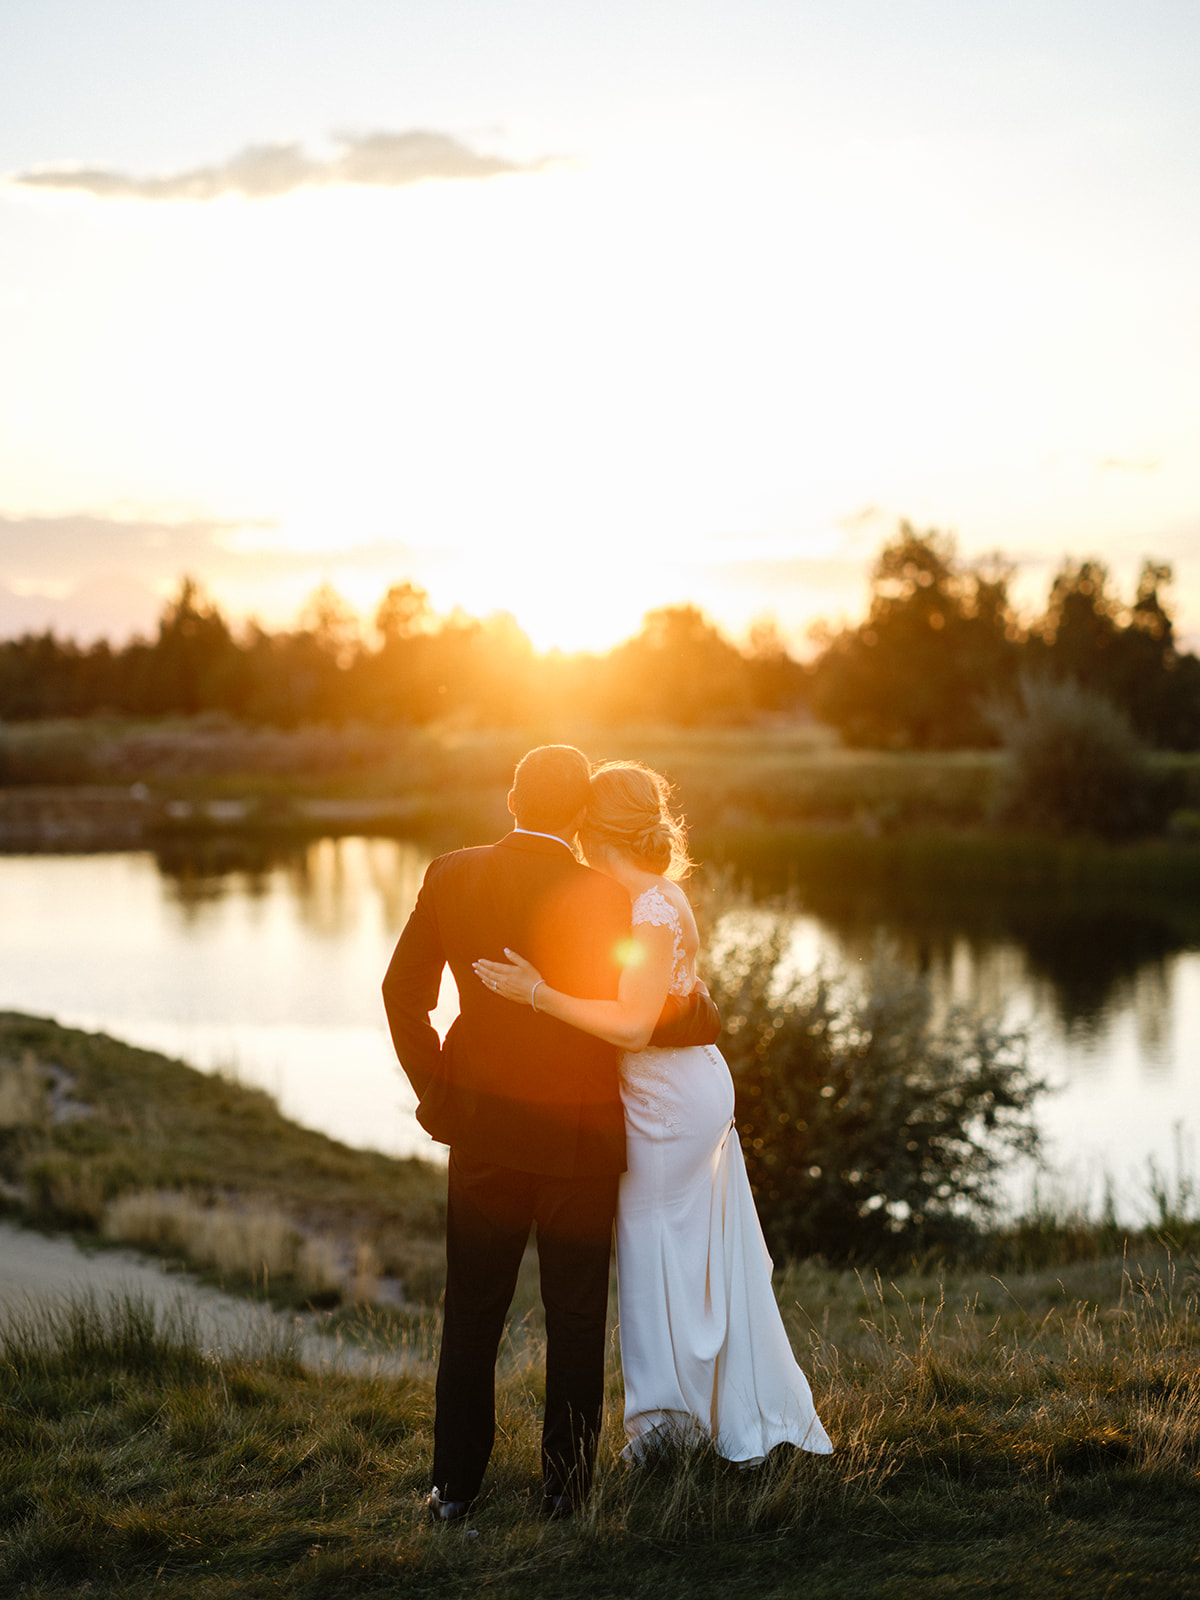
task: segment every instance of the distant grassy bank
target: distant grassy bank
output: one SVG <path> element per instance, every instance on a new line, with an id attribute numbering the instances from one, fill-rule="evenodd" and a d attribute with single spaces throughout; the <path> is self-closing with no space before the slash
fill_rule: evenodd
<path id="1" fill-rule="evenodd" d="M 842 750 L 827 731 L 808 723 L 711 730 L 554 726 L 493 730 L 341 728 L 261 729 L 209 716 L 140 723 L 105 719 L 0 726 L 0 847 L 82 848 L 242 835 L 270 840 L 330 833 L 391 833 L 419 839 L 433 850 L 488 840 L 510 825 L 505 800 L 515 762 L 533 744 L 558 740 L 577 743 L 595 759 L 635 756 L 665 771 L 674 782 L 700 858 L 751 873 L 766 887 L 852 880 L 927 885 L 940 892 L 1011 887 L 1071 892 L 1085 888 L 1193 899 L 1200 884 L 1200 755 L 1155 757 L 1181 799 L 1169 836 L 1117 847 L 1086 839 L 1056 840 L 1003 832 L 989 822 L 1004 758 L 994 751 L 903 754 Z"/>
<path id="2" fill-rule="evenodd" d="M 601 728 L 586 725 L 534 726 L 515 729 L 316 727 L 285 730 L 247 726 L 219 716 L 146 721 L 98 719 L 0 724 L 0 788 L 142 785 L 167 802 L 193 802 L 199 823 L 209 807 L 240 800 L 247 804 L 246 822 L 270 827 L 288 820 L 289 803 L 318 800 L 393 809 L 415 824 L 461 828 L 465 822 L 487 834 L 506 819 L 505 799 L 515 764 L 529 747 L 546 742 L 575 742 L 596 760 L 635 757 L 663 769 L 678 786 L 681 801 L 698 827 L 778 820 L 858 821 L 871 828 L 914 818 L 974 822 L 985 814 L 997 759 L 992 752 L 910 757 L 843 751 L 830 732 L 811 722 L 731 729 Z"/>

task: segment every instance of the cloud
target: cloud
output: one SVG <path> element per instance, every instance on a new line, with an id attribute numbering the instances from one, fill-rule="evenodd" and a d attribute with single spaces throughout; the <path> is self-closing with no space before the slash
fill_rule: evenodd
<path id="1" fill-rule="evenodd" d="M 1114 471 L 1138 474 L 1152 474 L 1160 470 L 1161 462 L 1156 458 L 1142 458 L 1138 459 L 1109 456 L 1102 459 L 1099 464 L 1102 471 Z"/>
<path id="2" fill-rule="evenodd" d="M 898 519 L 893 514 L 874 504 L 870 504 L 855 511 L 843 514 L 835 519 L 836 526 L 845 531 L 855 532 L 864 527 L 874 530 L 886 524 L 889 528 L 894 527 Z"/>
<path id="3" fill-rule="evenodd" d="M 303 596 L 327 578 L 363 590 L 371 606 L 392 580 L 415 576 L 452 556 L 450 551 L 419 548 L 398 539 L 381 538 L 300 549 L 281 539 L 275 522 L 197 518 L 189 521 L 124 518 L 85 512 L 58 516 L 0 515 L 0 639 L 49 627 L 74 638 L 122 637 L 152 629 L 166 596 L 175 591 L 184 574 L 199 580 L 230 617 L 266 614 L 274 626 L 292 618 Z"/>
<path id="4" fill-rule="evenodd" d="M 105 168 L 73 167 L 44 167 L 14 175 L 10 182 L 25 187 L 85 193 L 101 199 L 118 199 L 207 201 L 231 194 L 251 199 L 273 198 L 303 189 L 347 185 L 395 188 L 429 180 L 482 179 L 504 174 L 539 170 L 545 162 L 521 164 L 477 152 L 448 135 L 419 130 L 398 133 L 380 132 L 336 136 L 340 152 L 326 161 L 306 155 L 298 143 L 250 145 L 224 163 L 161 176 L 136 177 Z"/>
<path id="5" fill-rule="evenodd" d="M 137 575 L 140 580 L 154 581 L 164 573 L 194 572 L 237 561 L 223 541 L 247 523 L 207 519 L 172 522 L 161 520 L 129 520 L 88 513 L 57 516 L 0 516 L 0 571 L 28 588 L 86 580 L 117 569 Z"/>
<path id="6" fill-rule="evenodd" d="M 47 630 L 85 644 L 99 638 L 119 639 L 151 634 L 162 607 L 162 598 L 149 584 L 130 577 L 112 574 L 85 580 L 65 593 L 23 592 L 0 580 L 0 638 L 14 638 L 26 633 L 37 634 Z"/>
<path id="7" fill-rule="evenodd" d="M 398 539 L 380 538 L 315 548 L 295 547 L 278 538 L 238 537 L 279 527 L 275 522 L 262 520 L 197 519 L 186 521 L 122 518 L 83 512 L 57 516 L 13 516 L 0 513 L 0 574 L 25 590 L 62 588 L 117 570 L 160 585 L 188 574 L 201 578 L 255 578 L 291 575 L 330 568 L 361 569 L 385 568 L 456 553 L 443 548 L 425 549 Z"/>

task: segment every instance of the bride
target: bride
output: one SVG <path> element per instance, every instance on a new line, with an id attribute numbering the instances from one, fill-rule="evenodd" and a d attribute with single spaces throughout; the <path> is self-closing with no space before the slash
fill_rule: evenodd
<path id="1" fill-rule="evenodd" d="M 645 1048 L 668 994 L 685 997 L 695 985 L 698 935 L 690 905 L 675 880 L 690 870 L 684 828 L 669 812 L 667 780 L 637 763 L 610 763 L 595 770 L 580 841 L 589 864 L 618 880 L 631 896 L 633 926 L 616 1001 L 580 999 L 552 989 L 520 954 L 506 949 L 507 963 L 479 960 L 474 970 L 492 990 L 621 1047 L 621 1091 L 627 1130 L 627 1170 L 621 1179 L 616 1226 L 621 1351 L 625 1386 L 626 1459 L 638 1460 L 664 1442 L 709 1440 L 723 1458 L 749 1466 L 784 1442 L 824 1455 L 833 1448 L 814 1408 L 810 1386 L 794 1358 L 772 1290 L 770 1261 L 757 1217 L 734 1122 L 734 1088 L 725 1060 L 714 1047 Z"/>

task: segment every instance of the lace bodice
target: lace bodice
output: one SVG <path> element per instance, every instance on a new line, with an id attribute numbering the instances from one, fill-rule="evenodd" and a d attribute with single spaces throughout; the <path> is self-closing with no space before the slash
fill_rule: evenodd
<path id="1" fill-rule="evenodd" d="M 682 924 L 678 911 L 660 887 L 654 886 L 644 892 L 633 901 L 631 917 L 633 925 L 645 924 L 670 927 L 673 940 L 673 958 L 669 993 L 678 998 L 684 998 L 692 991 L 694 976 L 685 950 Z"/>

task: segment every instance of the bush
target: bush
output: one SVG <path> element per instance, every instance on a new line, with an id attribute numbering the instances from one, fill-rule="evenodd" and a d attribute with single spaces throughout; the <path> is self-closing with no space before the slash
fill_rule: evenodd
<path id="1" fill-rule="evenodd" d="M 992 717 L 1000 731 L 1010 761 L 998 795 L 997 810 L 1000 820 L 1057 833 L 1091 832 L 1112 840 L 1150 831 L 1164 822 L 1164 804 L 1128 715 L 1104 696 L 1073 681 L 1026 675 L 1021 678 L 1017 706 L 993 706 Z"/>
<path id="2" fill-rule="evenodd" d="M 721 1043 L 736 1081 L 737 1124 L 763 1228 L 773 1254 L 881 1261 L 917 1251 L 964 1247 L 996 1207 L 995 1178 L 1007 1153 L 1034 1156 L 1039 1138 L 1027 1115 L 1042 1085 L 1028 1073 L 1026 1034 L 958 1008 L 937 1019 L 928 982 L 881 957 L 860 987 L 845 976 L 799 979 L 789 972 L 787 919 L 735 913 L 721 927 L 712 988 L 727 1028 Z"/>

